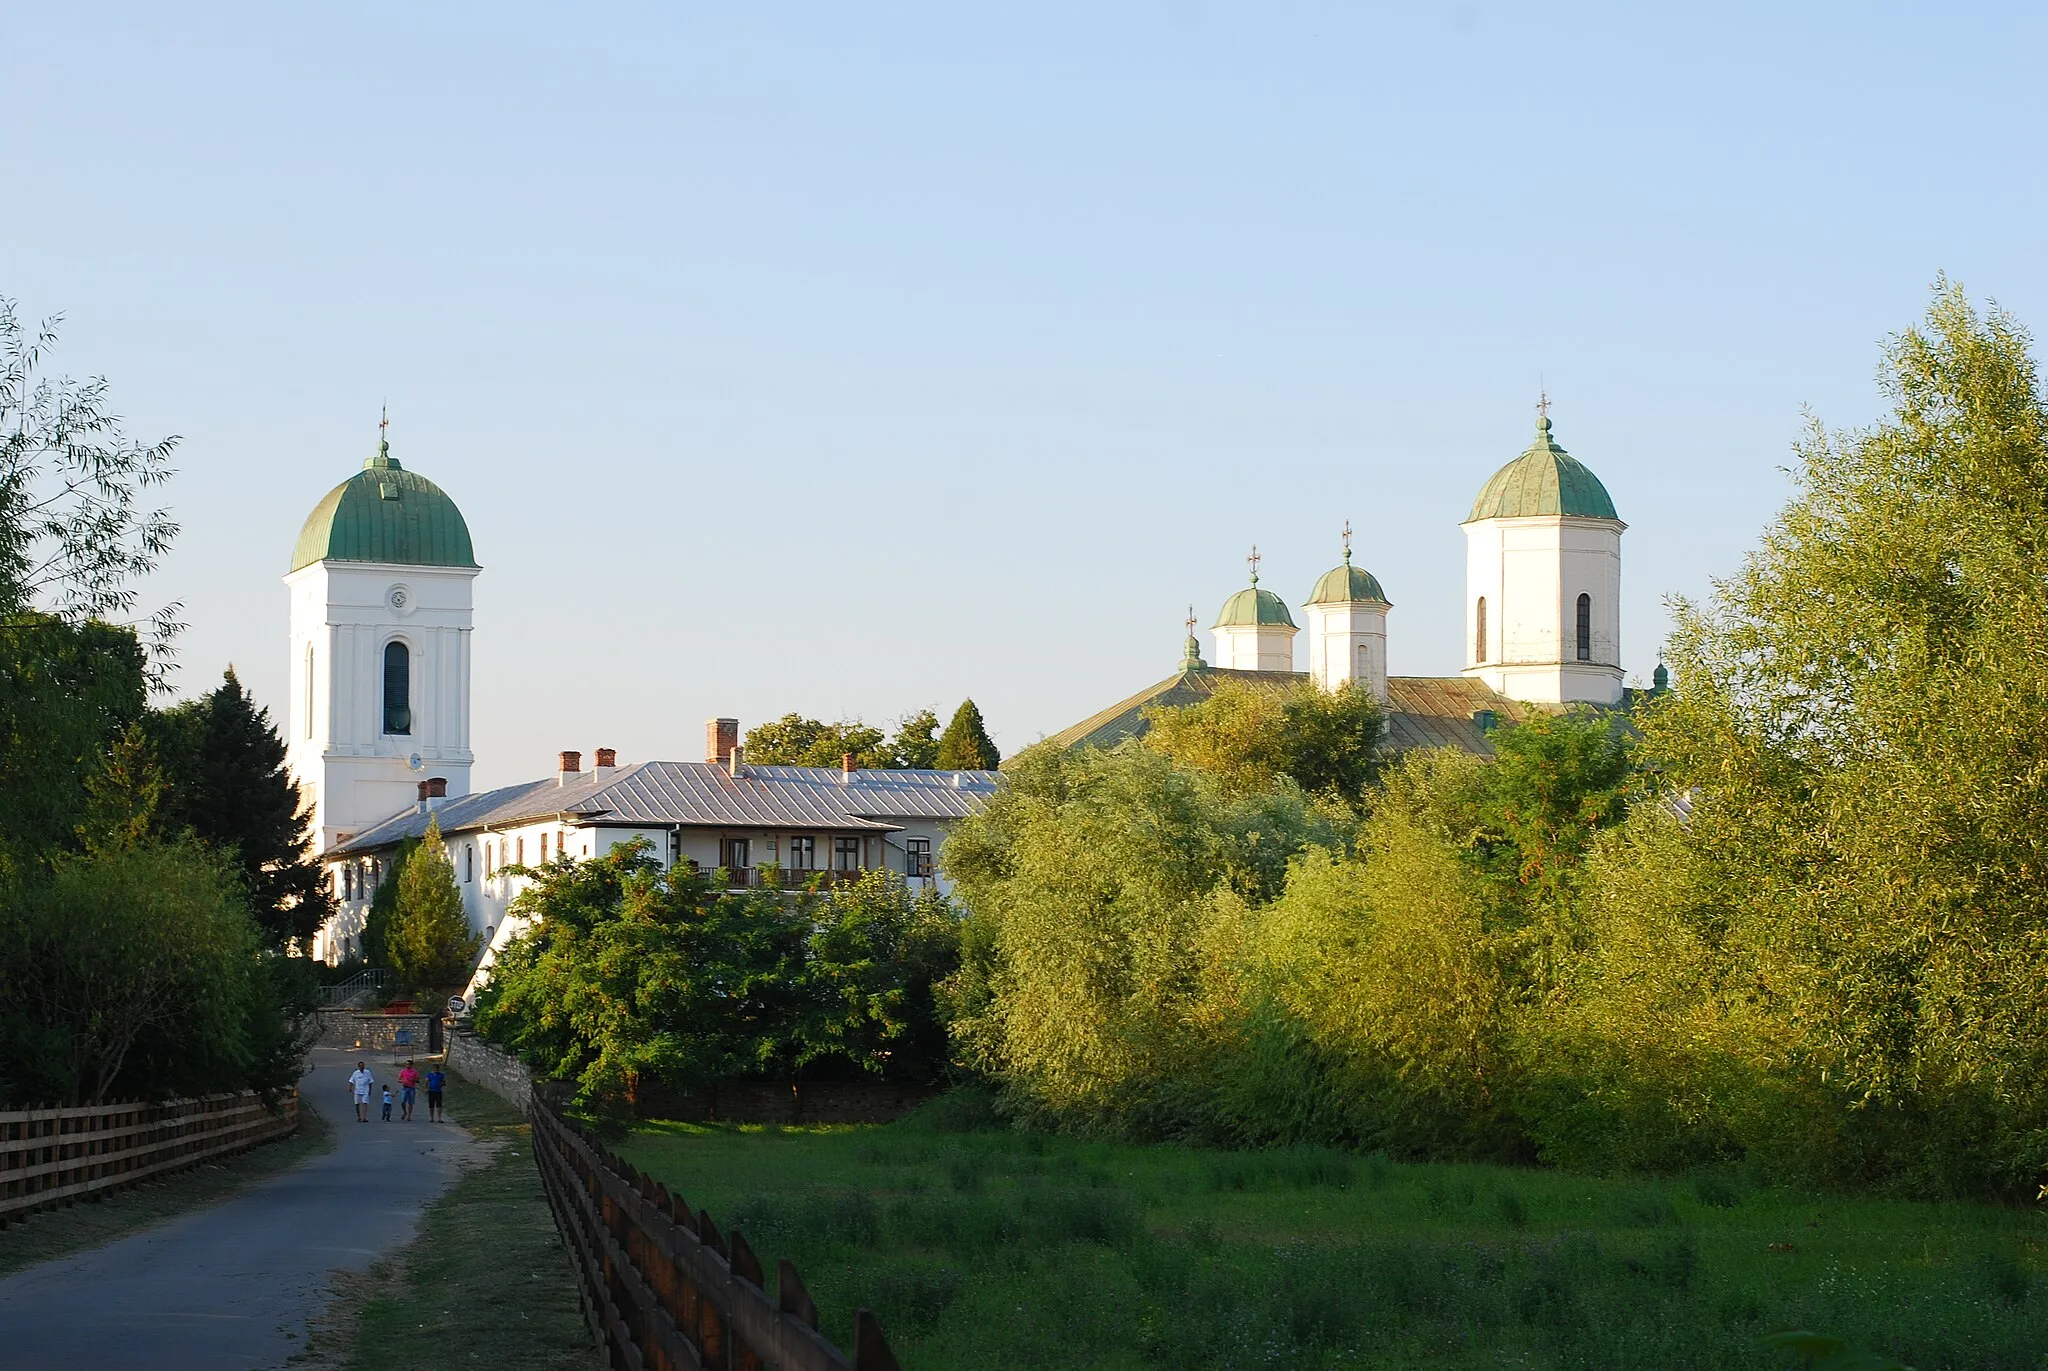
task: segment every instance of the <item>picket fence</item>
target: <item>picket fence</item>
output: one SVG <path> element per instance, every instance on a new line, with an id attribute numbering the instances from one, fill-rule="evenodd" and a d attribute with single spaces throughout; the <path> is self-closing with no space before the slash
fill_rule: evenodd
<path id="1" fill-rule="evenodd" d="M 854 1355 L 850 1358 L 820 1333 L 818 1310 L 791 1262 L 778 1260 L 775 1297 L 766 1292 L 763 1268 L 738 1229 L 722 1236 L 712 1219 L 617 1157 L 561 1113 L 542 1088 L 535 1088 L 530 1107 L 535 1158 L 554 1217 L 579 1271 L 586 1314 L 603 1339 L 614 1371 L 900 1371 L 874 1316 L 864 1308 L 856 1314 Z"/>
<path id="2" fill-rule="evenodd" d="M 137 1102 L 0 1112 L 0 1225 L 18 1219 L 37 1208 L 78 1199 L 220 1157 L 290 1133 L 297 1128 L 299 1102 L 295 1092 L 269 1107 L 253 1091 L 150 1103 Z"/>

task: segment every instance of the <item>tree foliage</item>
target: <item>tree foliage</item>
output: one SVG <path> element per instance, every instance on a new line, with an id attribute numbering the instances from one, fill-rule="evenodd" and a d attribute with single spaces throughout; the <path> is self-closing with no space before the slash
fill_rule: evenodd
<path id="1" fill-rule="evenodd" d="M 513 907 L 526 929 L 500 950 L 478 999 L 479 1031 L 516 1051 L 546 1076 L 576 1081 L 586 1101 L 620 1097 L 651 1079 L 688 1090 L 738 1076 L 786 1079 L 833 1067 L 928 1081 L 945 1062 L 945 1040 L 931 986 L 953 969 L 956 917 L 934 893 L 912 894 L 900 877 L 878 871 L 824 894 L 729 893 L 684 865 L 664 872 L 640 844 L 626 844 L 597 859 L 550 864 Z"/>
<path id="2" fill-rule="evenodd" d="M 935 767 L 946 770 L 992 770 L 1000 766 L 1000 754 L 988 734 L 981 713 L 972 699 L 966 699 L 957 709 L 939 738 L 935 755 Z"/>
<path id="3" fill-rule="evenodd" d="M 1256 793 L 1284 775 L 1307 791 L 1355 804 L 1378 771 L 1383 714 L 1369 686 L 1356 681 L 1333 693 L 1305 680 L 1281 690 L 1225 679 L 1208 698 L 1189 706 L 1148 708 L 1146 744 L 1184 766 L 1205 772 L 1238 793 Z"/>
<path id="4" fill-rule="evenodd" d="M 837 768 L 849 753 L 858 769 L 929 769 L 938 765 L 937 716 L 928 708 L 914 711 L 900 720 L 893 735 L 856 719 L 828 723 L 792 712 L 749 730 L 744 739 L 747 760 L 765 765 L 790 765 Z"/>
<path id="5" fill-rule="evenodd" d="M 426 992 L 457 988 L 467 981 L 481 946 L 481 937 L 471 929 L 459 886 L 436 819 L 431 818 L 424 836 L 397 869 L 395 900 L 390 922 L 382 931 L 382 951 L 391 968 L 408 987 Z"/>

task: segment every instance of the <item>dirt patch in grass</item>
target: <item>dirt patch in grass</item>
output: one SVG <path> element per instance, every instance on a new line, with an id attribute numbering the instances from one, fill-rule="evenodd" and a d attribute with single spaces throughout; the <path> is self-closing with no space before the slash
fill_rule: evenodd
<path id="1" fill-rule="evenodd" d="M 479 1086 L 463 1082 L 461 1109 L 449 1115 L 480 1141 L 478 1156 L 452 1188 L 428 1209 L 415 1242 L 361 1274 L 341 1277 L 338 1296 L 311 1328 L 307 1350 L 294 1365 L 350 1371 L 410 1371 L 421 1366 L 489 1367 L 494 1371 L 595 1371 L 603 1363 L 581 1315 L 574 1271 L 555 1229 L 531 1154 L 530 1130 L 516 1111 Z"/>
<path id="2" fill-rule="evenodd" d="M 231 1156 L 63 1206 L 42 1210 L 0 1232 L 0 1276 L 46 1261 L 104 1245 L 221 1200 L 330 1150 L 335 1144 L 333 1128 L 314 1108 L 301 1104 L 299 1128 L 292 1135 Z"/>

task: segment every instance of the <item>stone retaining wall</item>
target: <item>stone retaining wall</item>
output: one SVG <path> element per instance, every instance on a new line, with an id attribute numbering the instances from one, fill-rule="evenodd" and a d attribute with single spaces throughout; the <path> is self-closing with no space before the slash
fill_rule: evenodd
<path id="1" fill-rule="evenodd" d="M 527 1068 L 513 1056 L 477 1038 L 467 1029 L 450 1028 L 446 1036 L 448 1069 L 477 1085 L 489 1090 L 517 1108 L 523 1116 L 529 1114 L 532 1077 Z"/>
<path id="2" fill-rule="evenodd" d="M 349 1010 L 322 1010 L 317 1014 L 321 1022 L 319 1042 L 323 1045 L 368 1053 L 425 1056 L 433 1051 L 434 1016 L 418 1013 L 397 1015 Z M 401 1030 L 409 1035 L 409 1042 L 402 1044 L 397 1041 Z"/>

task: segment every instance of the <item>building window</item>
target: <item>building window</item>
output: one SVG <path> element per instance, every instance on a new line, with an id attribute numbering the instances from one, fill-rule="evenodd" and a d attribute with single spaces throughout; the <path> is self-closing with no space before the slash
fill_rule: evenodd
<path id="1" fill-rule="evenodd" d="M 515 864 L 524 865 L 525 860 L 524 853 L 524 840 L 523 835 L 515 839 Z"/>
<path id="2" fill-rule="evenodd" d="M 857 836 L 838 836 L 834 843 L 834 867 L 840 871 L 855 871 L 861 869 L 861 838 Z"/>
<path id="3" fill-rule="evenodd" d="M 473 845 L 466 844 L 464 850 L 464 875 L 463 879 L 465 883 L 470 883 L 474 877 L 474 865 L 475 851 Z"/>
<path id="4" fill-rule="evenodd" d="M 1483 596 L 1478 598 L 1475 609 L 1475 641 L 1474 656 L 1476 664 L 1488 661 L 1488 621 L 1486 600 Z"/>
<path id="5" fill-rule="evenodd" d="M 1578 661 L 1590 661 L 1592 656 L 1591 647 L 1591 603 L 1589 595 L 1582 593 L 1577 597 L 1576 608 L 1576 655 Z"/>
<path id="6" fill-rule="evenodd" d="M 539 838 L 539 855 L 541 864 L 545 865 L 548 860 L 549 844 L 549 835 L 543 831 Z"/>
<path id="7" fill-rule="evenodd" d="M 309 740 L 313 735 L 314 681 L 315 663 L 313 646 L 309 643 L 306 648 L 303 711 L 304 715 L 303 736 Z"/>
<path id="8" fill-rule="evenodd" d="M 393 641 L 387 644 L 384 654 L 384 680 L 383 689 L 384 733 L 391 735 L 407 735 L 411 733 L 410 692 L 410 653 L 403 642 Z"/>
<path id="9" fill-rule="evenodd" d="M 741 838 L 725 838 L 721 843 L 721 864 L 733 872 L 742 872 L 748 869 L 750 864 L 749 839 Z"/>
<path id="10" fill-rule="evenodd" d="M 815 847 L 815 837 L 808 835 L 793 835 L 789 842 L 789 868 L 796 870 L 816 870 Z"/>
<path id="11" fill-rule="evenodd" d="M 932 850 L 930 838 L 911 837 L 906 839 L 906 875 L 928 878 L 932 875 Z"/>

